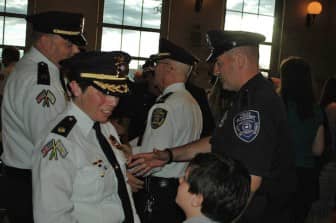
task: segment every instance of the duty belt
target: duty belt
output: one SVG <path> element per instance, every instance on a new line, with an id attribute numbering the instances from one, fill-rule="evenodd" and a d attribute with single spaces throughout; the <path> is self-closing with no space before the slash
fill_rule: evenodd
<path id="1" fill-rule="evenodd" d="M 146 219 L 151 219 L 152 212 L 156 202 L 157 197 L 156 199 L 154 192 L 158 189 L 158 190 L 170 187 L 177 187 L 178 185 L 178 179 L 176 178 L 166 178 L 160 177 L 148 176 L 144 178 L 145 186 L 146 199 L 145 200 L 145 207 L 144 212 L 146 216 Z"/>

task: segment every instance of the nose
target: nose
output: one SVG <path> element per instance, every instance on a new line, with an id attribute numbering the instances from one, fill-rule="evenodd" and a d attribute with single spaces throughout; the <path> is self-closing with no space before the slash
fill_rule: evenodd
<path id="1" fill-rule="evenodd" d="M 119 97 L 114 96 L 110 95 L 106 95 L 105 100 L 106 103 L 114 107 L 118 105 L 119 101 Z"/>
<path id="2" fill-rule="evenodd" d="M 78 46 L 74 44 L 72 44 L 71 49 L 72 56 L 80 52 L 80 50 Z"/>

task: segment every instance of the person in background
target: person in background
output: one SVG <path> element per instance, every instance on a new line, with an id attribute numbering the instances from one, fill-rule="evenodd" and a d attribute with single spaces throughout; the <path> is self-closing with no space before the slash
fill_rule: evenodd
<path id="1" fill-rule="evenodd" d="M 41 136 L 43 128 L 61 112 L 65 109 L 67 101 L 65 91 L 62 86 L 60 72 L 60 61 L 70 57 L 79 51 L 78 46 L 86 45 L 86 40 L 83 35 L 84 23 L 84 18 L 82 14 L 56 11 L 51 11 L 27 16 L 27 21 L 32 24 L 33 31 L 32 36 L 33 45 L 17 64 L 6 82 L 1 112 L 2 118 L 2 129 L 3 151 L 1 158 L 4 164 L 3 171 L 8 185 L 7 190 L 3 192 L 8 206 L 8 212 L 10 223 L 33 222 L 32 207 L 32 189 L 31 180 L 32 154 L 35 149 L 34 144 Z"/>
<path id="2" fill-rule="evenodd" d="M 251 200 L 245 212 L 239 222 L 254 222 L 258 223 L 265 222 L 290 222 L 291 216 L 290 204 L 292 194 L 295 190 L 295 176 L 294 153 L 291 142 L 284 104 L 271 83 L 259 71 L 259 44 L 266 39 L 262 34 L 240 31 L 234 31 L 212 30 L 207 33 L 207 38 L 212 51 L 207 61 L 215 61 L 214 73 L 220 77 L 223 89 L 235 91 L 236 93 L 230 108 L 224 113 L 211 137 L 205 137 L 190 143 L 173 148 L 162 147 L 150 153 L 137 154 L 132 157 L 129 167 L 133 168 L 132 172 L 141 174 L 149 171 L 154 168 L 163 166 L 173 161 L 177 162 L 190 160 L 198 153 L 212 152 L 239 160 L 248 170 L 251 177 Z"/>
<path id="3" fill-rule="evenodd" d="M 180 177 L 178 190 L 176 200 L 177 204 L 184 210 L 187 219 L 182 223 L 214 223 L 218 222 L 225 223 L 229 223 L 238 220 L 239 216 L 246 206 L 250 192 L 250 177 L 246 168 L 239 162 L 228 157 L 224 157 L 209 153 L 196 155 L 190 162 L 183 177 Z"/>
<path id="4" fill-rule="evenodd" d="M 322 112 L 314 96 L 312 78 L 310 67 L 306 61 L 298 57 L 290 57 L 282 61 L 280 68 L 281 85 L 280 94 L 285 104 L 291 136 L 294 144 L 296 165 L 297 183 L 294 204 L 294 214 L 295 222 L 304 222 L 309 212 L 313 202 L 318 199 L 319 189 L 319 175 L 318 166 L 315 159 L 322 154 L 324 147 L 324 132 Z"/>
<path id="5" fill-rule="evenodd" d="M 7 46 L 9 47 L 4 47 L 2 53 L 1 57 L 2 59 L 2 68 L 0 72 L 0 106 L 2 103 L 3 93 L 5 84 L 7 79 L 9 75 L 12 71 L 15 65 L 20 58 L 20 54 L 18 49 L 16 47 L 12 46 Z M 2 140 L 1 135 L 0 136 L 0 156 L 2 153 Z M 0 112 L 0 134 L 1 134 L 2 124 L 1 123 L 1 110 Z M 0 163 L 1 165 L 1 161 L 0 159 Z"/>
<path id="6" fill-rule="evenodd" d="M 216 124 L 217 123 L 218 123 L 222 117 L 222 113 L 223 115 L 231 106 L 232 100 L 234 99 L 235 93 L 234 91 L 229 91 L 222 88 L 222 84 L 220 78 L 216 78 L 211 89 L 209 93 L 209 105 L 213 115 Z"/>
<path id="7" fill-rule="evenodd" d="M 202 131 L 201 136 L 203 137 L 211 135 L 213 130 L 215 126 L 214 120 L 209 104 L 208 100 L 207 95 L 204 89 L 195 85 L 189 79 L 186 83 L 186 88 L 195 99 L 199 105 L 202 113 L 202 118 L 203 122 L 202 126 Z"/>
<path id="8" fill-rule="evenodd" d="M 117 118 L 121 119 L 121 124 L 127 122 L 128 124 L 123 125 L 125 128 L 125 132 L 128 138 L 122 143 L 127 143 L 127 141 L 137 141 L 133 144 L 141 145 L 142 137 L 145 130 L 148 112 L 152 106 L 155 102 L 156 98 L 160 95 L 160 91 L 157 87 L 154 82 L 154 61 L 150 56 L 142 66 L 142 71 L 137 71 L 134 82 L 130 82 L 130 94 L 122 98 L 115 112 Z"/>
<path id="9" fill-rule="evenodd" d="M 67 70 L 68 87 L 72 95 L 72 100 L 64 111 L 55 118 L 45 129 L 36 145 L 33 157 L 33 195 L 35 223 L 79 222 L 84 223 L 140 223 L 139 219 L 135 211 L 130 188 L 126 181 L 126 159 L 117 148 L 120 141 L 116 129 L 110 124 L 109 119 L 122 96 L 127 94 L 129 90 L 126 77 L 130 58 L 128 54 L 120 51 L 104 52 L 97 52 L 93 51 L 78 54 L 61 62 L 63 68 Z"/>
<path id="10" fill-rule="evenodd" d="M 147 123 L 141 146 L 137 147 L 133 147 L 133 154 L 144 152 L 154 151 L 153 148 L 167 148 L 184 144 L 195 140 L 199 138 L 202 130 L 202 114 L 198 103 L 186 89 L 185 85 L 192 66 L 196 60 L 190 53 L 181 47 L 170 41 L 165 39 L 160 39 L 159 48 L 159 54 L 154 57 L 155 63 L 155 83 L 159 88 L 162 93 L 157 99 L 155 103 L 148 112 Z M 184 218 L 183 211 L 176 205 L 175 200 L 178 184 L 178 178 L 184 174 L 184 170 L 187 164 L 185 161 L 180 163 L 173 163 L 164 167 L 154 171 L 143 179 L 145 183 L 143 189 L 134 194 L 137 209 L 142 221 L 148 223 L 180 223 Z"/>
<path id="11" fill-rule="evenodd" d="M 18 49 L 16 47 L 12 46 L 7 46 L 9 47 L 4 47 L 2 53 L 1 57 L 2 59 L 2 68 L 0 74 L 0 97 L 1 97 L 0 101 L 2 101 L 4 87 L 5 85 L 5 83 L 9 75 L 12 71 L 16 63 L 19 61 L 20 57 L 20 53 Z"/>
<path id="12" fill-rule="evenodd" d="M 325 130 L 326 147 L 329 151 L 328 150 L 329 155 L 334 154 L 335 156 L 336 152 L 336 79 L 332 77 L 325 81 L 321 94 L 320 105 L 324 112 L 324 124 L 326 131 Z M 329 159 L 333 157 L 329 157 L 325 159 Z"/>

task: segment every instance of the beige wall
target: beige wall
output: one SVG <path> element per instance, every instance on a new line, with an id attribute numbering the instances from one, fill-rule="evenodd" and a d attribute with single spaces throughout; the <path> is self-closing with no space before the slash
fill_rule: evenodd
<path id="1" fill-rule="evenodd" d="M 285 6 L 283 32 L 281 46 L 281 52 L 280 57 L 285 58 L 292 55 L 304 57 L 311 64 L 313 72 L 317 79 L 324 78 L 331 74 L 331 68 L 328 59 L 331 54 L 330 48 L 335 48 L 335 43 L 329 41 L 329 14 L 332 13 L 329 8 L 327 1 L 322 1 L 324 7 L 323 8 L 322 14 L 317 16 L 313 25 L 309 27 L 305 26 L 306 18 L 306 7 L 310 0 L 288 0 Z M 336 15 L 335 12 L 332 14 Z"/>
<path id="2" fill-rule="evenodd" d="M 323 79 L 330 75 L 335 73 L 331 65 L 334 61 L 333 53 L 336 51 L 336 45 L 334 40 L 336 36 L 336 31 L 334 28 L 336 24 L 336 1 L 332 0 L 321 0 L 323 7 L 323 13 L 317 17 L 314 24 L 310 27 L 305 27 L 306 11 L 306 7 L 310 0 L 284 0 L 283 15 L 283 28 L 280 34 L 280 42 L 279 59 L 274 66 L 276 69 L 280 60 L 291 55 L 301 56 L 307 59 L 311 63 L 315 76 L 319 79 Z M 166 37 L 190 50 L 201 59 L 205 58 L 209 52 L 205 45 L 205 40 L 204 35 L 207 30 L 214 29 L 219 29 L 223 27 L 223 11 L 226 0 L 203 0 L 203 5 L 202 10 L 198 13 L 194 11 L 194 4 L 195 0 L 166 0 L 165 5 L 169 10 L 162 16 L 167 20 L 163 22 L 162 36 Z M 61 10 L 79 12 L 84 14 L 86 18 L 86 35 L 89 42 L 88 49 L 95 49 L 99 48 L 100 39 L 99 38 L 99 15 L 102 10 L 102 0 L 59 0 L 55 1 L 37 0 L 31 0 L 33 6 L 32 11 L 39 12 L 49 10 Z M 197 80 L 199 85 L 207 87 L 207 66 L 201 63 Z"/>

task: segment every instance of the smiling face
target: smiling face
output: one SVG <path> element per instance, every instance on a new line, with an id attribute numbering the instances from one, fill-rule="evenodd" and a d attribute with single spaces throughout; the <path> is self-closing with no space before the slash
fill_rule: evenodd
<path id="1" fill-rule="evenodd" d="M 106 95 L 92 86 L 90 86 L 83 92 L 76 82 L 74 80 L 69 84 L 75 97 L 74 102 L 77 106 L 81 108 L 92 120 L 103 123 L 106 122 L 111 115 L 113 111 L 118 104 L 119 100 L 119 97 L 108 95 Z"/>

